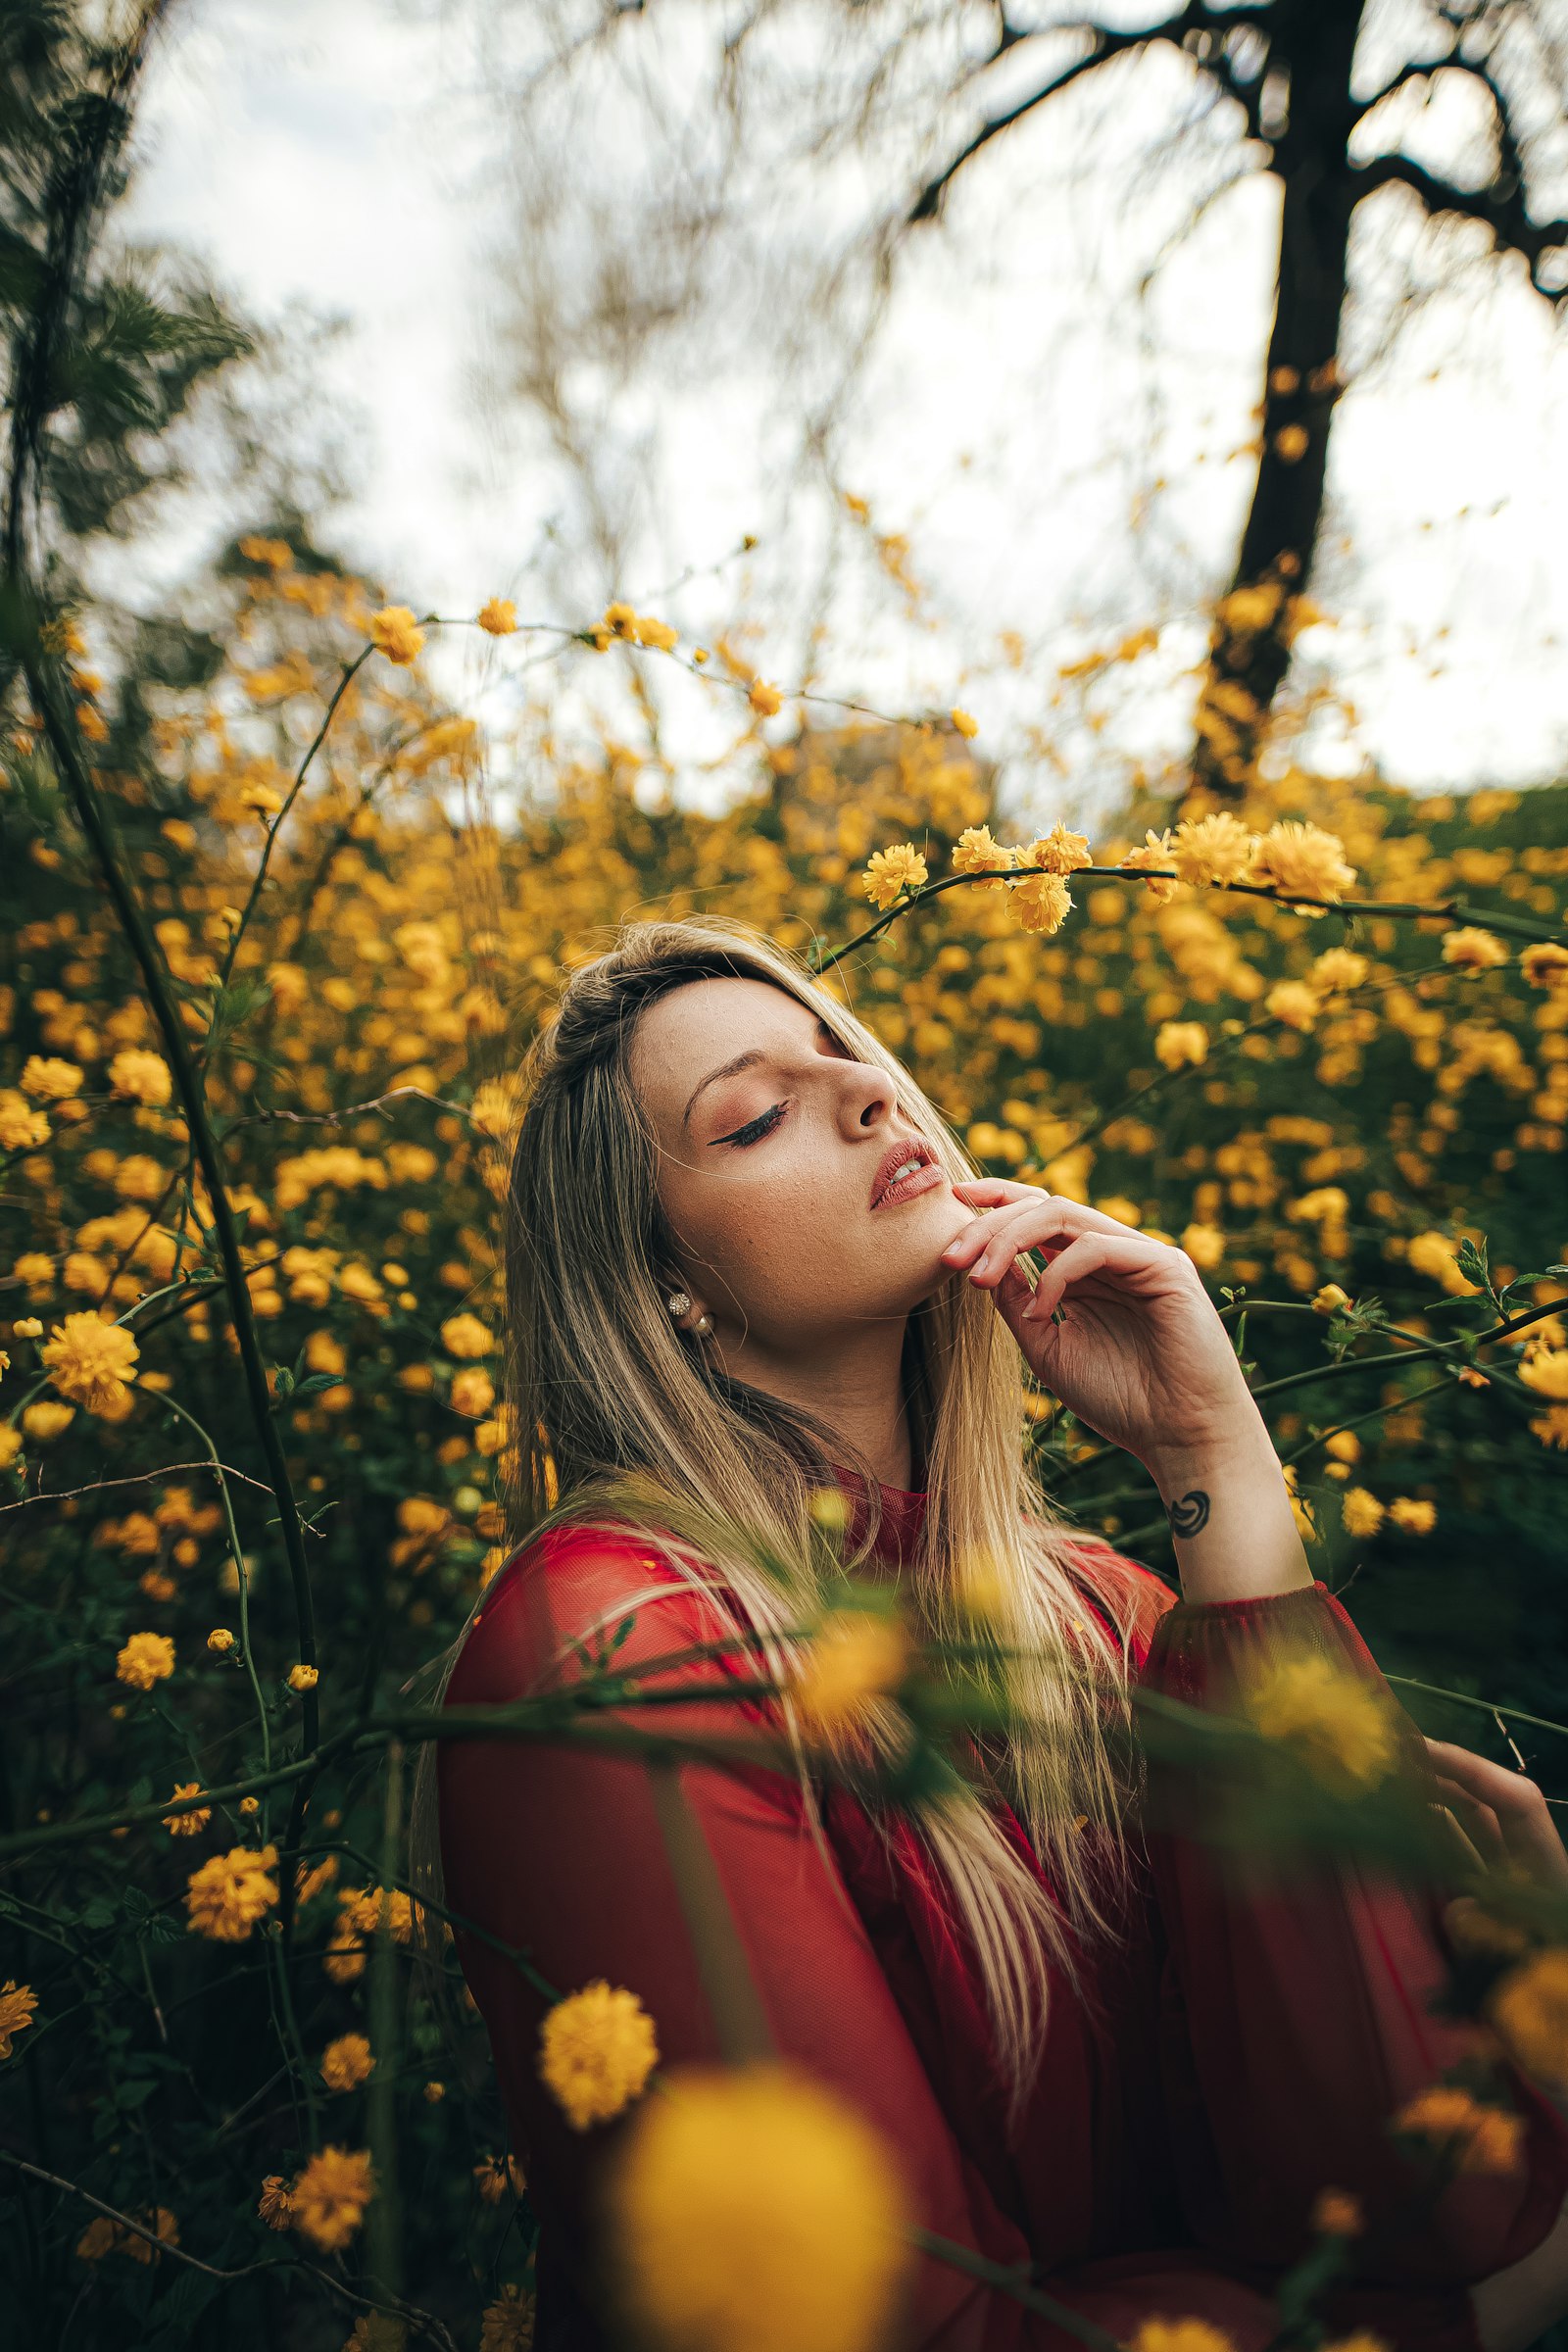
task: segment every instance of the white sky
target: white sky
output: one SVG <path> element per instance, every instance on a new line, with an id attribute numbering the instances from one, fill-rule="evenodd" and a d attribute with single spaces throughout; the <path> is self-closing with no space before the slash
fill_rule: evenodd
<path id="1" fill-rule="evenodd" d="M 956 185 L 945 224 L 908 245 L 845 466 L 884 531 L 904 532 L 929 597 L 919 615 L 864 588 L 840 605 L 819 682 L 890 710 L 965 704 L 982 717 L 980 746 L 1073 808 L 1092 804 L 1111 773 L 1107 745 L 1178 751 L 1192 692 L 1169 674 L 1201 641 L 1181 619 L 1224 583 L 1245 508 L 1250 469 L 1225 458 L 1247 437 L 1268 314 L 1272 182 L 1256 176 L 1218 200 L 1141 304 L 1134 289 L 1172 204 L 1151 200 L 1131 231 L 1122 205 L 1130 157 L 1166 117 L 1179 65 L 1167 55 L 1125 71 L 1109 96 L 1063 99 L 992 147 Z M 505 302 L 494 258 L 509 218 L 501 116 L 479 89 L 468 12 L 406 15 L 384 0 L 192 0 L 156 57 L 144 96 L 130 226 L 197 250 L 244 309 L 267 319 L 297 300 L 351 322 L 321 363 L 328 407 L 348 432 L 355 492 L 321 534 L 416 609 L 464 612 L 499 591 L 539 614 L 543 592 L 531 568 L 545 521 L 571 509 L 550 455 L 476 394 Z M 1541 780 L 1568 766 L 1568 331 L 1523 283 L 1472 273 L 1458 297 L 1433 299 L 1341 405 L 1332 447 L 1331 493 L 1350 542 L 1322 574 L 1336 625 L 1305 642 L 1354 699 L 1362 743 L 1395 778 L 1418 786 Z M 724 367 L 662 397 L 657 513 L 641 532 L 633 597 L 720 559 L 749 530 L 763 530 L 749 609 L 765 626 L 752 658 L 785 685 L 799 672 L 802 619 L 779 583 L 801 578 L 821 527 L 780 501 L 755 382 Z M 1105 738 L 1064 733 L 1050 704 L 1055 664 L 1155 622 L 1168 625 L 1159 657 L 1117 682 L 1123 707 Z M 675 756 L 713 753 L 728 733 L 702 689 L 675 681 Z M 194 547 L 189 526 L 160 550 L 141 545 L 116 583 L 146 605 Z M 692 634 L 711 632 L 733 612 L 734 570 L 660 607 Z M 1057 735 L 1062 769 L 1042 769 L 1028 748 L 1035 729 Z M 470 699 L 478 683 L 466 650 L 443 681 Z M 1007 628 L 1029 649 L 1019 669 L 996 654 Z M 1403 238 L 1418 273 L 1432 247 Z"/>

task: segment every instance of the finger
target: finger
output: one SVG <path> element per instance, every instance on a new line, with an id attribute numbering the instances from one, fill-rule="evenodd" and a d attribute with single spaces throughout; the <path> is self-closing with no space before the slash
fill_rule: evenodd
<path id="1" fill-rule="evenodd" d="M 1032 1300 L 1023 1313 L 1028 1321 L 1038 1321 L 1054 1313 L 1072 1285 L 1098 1273 L 1126 1277 L 1149 1270 L 1149 1250 L 1159 1246 L 1140 1243 L 1129 1231 L 1124 1239 L 1098 1233 L 1082 1234 L 1051 1261 L 1039 1279 Z"/>
<path id="2" fill-rule="evenodd" d="M 1035 1249 L 1044 1252 L 1065 1248 L 1081 1228 L 1071 1213 L 1075 1204 L 1059 1201 L 1045 1194 L 1030 1200 L 993 1210 L 986 1221 L 961 1233 L 948 1262 L 957 1266 L 967 1265 L 972 1279 L 988 1282 L 998 1280 L 1019 1259 Z"/>
<path id="3" fill-rule="evenodd" d="M 1427 1739 L 1426 1742 L 1436 1767 L 1503 1814 L 1525 1819 L 1534 1817 L 1545 1803 L 1538 1785 L 1527 1775 L 1453 1743 Z"/>
<path id="4" fill-rule="evenodd" d="M 1500 1826 L 1494 1810 L 1475 1798 L 1457 1783 L 1444 1776 L 1437 1776 L 1436 1785 L 1444 1800 L 1456 1814 L 1473 1837 L 1494 1855 L 1502 1852 L 1504 1843 Z"/>

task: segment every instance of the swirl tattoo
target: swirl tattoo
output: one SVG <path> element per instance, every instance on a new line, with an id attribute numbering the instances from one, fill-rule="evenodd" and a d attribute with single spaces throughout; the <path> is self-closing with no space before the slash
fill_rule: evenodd
<path id="1" fill-rule="evenodd" d="M 1182 1538 L 1195 1538 L 1207 1524 L 1210 1514 L 1209 1495 L 1201 1490 L 1193 1490 L 1168 1506 L 1167 1514 L 1173 1535 Z"/>

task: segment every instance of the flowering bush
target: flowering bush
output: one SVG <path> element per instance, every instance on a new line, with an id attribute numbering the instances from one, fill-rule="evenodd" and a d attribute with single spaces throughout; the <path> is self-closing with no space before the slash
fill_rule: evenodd
<path id="1" fill-rule="evenodd" d="M 0 1136 L 15 1241 L 0 1270 L 0 1450 L 14 1631 L 9 1753 L 19 1895 L 7 1914 L 31 1972 L 0 1988 L 0 2061 L 32 2073 L 51 2118 L 51 2171 L 96 2201 L 47 2291 L 131 2325 L 185 2244 L 212 2254 L 180 2310 L 267 2252 L 367 2341 L 430 2299 L 496 2352 L 527 2341 L 529 2215 L 511 2241 L 522 2276 L 492 2274 L 525 2187 L 503 2132 L 470 2003 L 454 2049 L 428 1997 L 395 1998 L 416 1947 L 376 1736 L 323 1748 L 447 1641 L 504 1556 L 496 1473 L 510 1435 L 496 1394 L 503 1312 L 494 1239 L 521 1051 L 560 984 L 631 905 L 678 913 L 714 904 L 800 948 L 918 1073 L 981 1163 L 1112 1212 L 1192 1256 L 1230 1321 L 1281 1447 L 1316 1574 L 1357 1588 L 1358 1617 L 1393 1670 L 1508 1707 L 1549 1712 L 1564 1659 L 1526 1620 L 1553 1564 L 1568 1410 L 1563 1144 L 1568 1133 L 1568 795 L 1477 793 L 1461 804 L 1287 772 L 1232 808 L 1131 807 L 1103 838 L 1003 821 L 970 715 L 816 731 L 727 648 L 703 650 L 758 780 L 724 815 L 678 812 L 620 748 L 551 766 L 503 826 L 487 810 L 478 729 L 435 701 L 416 662 L 428 624 L 261 538 L 242 544 L 223 665 L 205 691 L 161 696 L 145 768 L 90 764 L 146 940 L 101 891 L 92 841 L 37 785 L 60 749 L 36 710 L 12 727 L 0 811 L 6 870 L 24 879 L 6 927 Z M 1394 1756 L 1389 1724 L 1311 1662 L 1287 1662 L 1250 1699 L 1257 1734 L 1332 1792 L 1377 1789 Z M 607 1984 L 564 1989 L 540 2064 L 579 2130 L 639 2102 L 657 2061 L 657 2021 Z M 1165 1521 L 1147 1480 L 1021 1378 L 1019 1418 L 1046 1484 L 1085 1524 L 1169 1569 Z M 803 1722 L 826 1728 L 925 1670 L 892 1619 L 831 1619 L 797 1690 Z M 859 2167 L 859 2145 L 771 2077 L 731 2111 L 690 2105 L 679 2143 L 697 2191 L 723 2180 L 713 2155 L 749 2131 Z M 1562 2050 L 1561 1952 L 1548 1945 L 1496 1991 L 1497 2031 Z M 648 2165 L 626 2175 L 626 2210 L 687 2217 L 649 2291 L 675 2310 L 693 2291 L 700 2209 Z M 1450 2087 L 1404 2121 L 1471 2165 L 1505 2155 L 1503 2123 Z M 612 659 L 688 659 L 673 625 L 619 606 L 574 634 Z M 878 2306 L 882 2257 L 843 2236 L 838 2315 Z M 356 2304 L 318 2258 L 362 2252 L 378 2294 Z M 820 2201 L 805 2196 L 786 2271 L 809 2278 Z M 97 709 L 79 630 L 61 643 L 77 708 Z M 516 616 L 496 599 L 476 625 L 499 642 Z M 399 2176 L 422 2185 L 396 2227 Z"/>

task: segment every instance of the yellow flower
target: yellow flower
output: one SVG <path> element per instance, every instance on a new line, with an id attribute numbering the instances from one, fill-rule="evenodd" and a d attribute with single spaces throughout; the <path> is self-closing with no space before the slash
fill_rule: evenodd
<path id="1" fill-rule="evenodd" d="M 1303 981 L 1283 980 L 1268 991 L 1264 1001 L 1268 1013 L 1292 1029 L 1303 1033 L 1311 1029 L 1321 1010 L 1321 1003 L 1316 991 Z"/>
<path id="2" fill-rule="evenodd" d="M 276 1849 L 270 1843 L 258 1850 L 240 1845 L 208 1860 L 191 1876 L 186 1890 L 187 1930 L 217 1941 L 236 1942 L 248 1939 L 257 1925 L 278 1898 L 278 1886 L 269 1873 L 276 1861 Z"/>
<path id="3" fill-rule="evenodd" d="M 471 1419 L 480 1420 L 488 1413 L 494 1401 L 495 1390 L 489 1375 L 481 1367 L 472 1367 L 455 1374 L 451 1387 L 450 1401 L 454 1410 Z"/>
<path id="4" fill-rule="evenodd" d="M 1256 846 L 1250 878 L 1276 890 L 1281 896 L 1337 900 L 1356 881 L 1355 869 L 1345 860 L 1343 842 L 1336 836 L 1309 823 L 1284 819 L 1272 826 Z"/>
<path id="5" fill-rule="evenodd" d="M 1458 1270 L 1455 1243 L 1437 1231 L 1429 1231 L 1411 1238 L 1405 1253 L 1407 1263 L 1416 1271 L 1439 1281 L 1444 1289 L 1451 1295 L 1473 1295 L 1477 1287 Z"/>
<path id="6" fill-rule="evenodd" d="M 1235 2339 L 1211 2324 L 1197 2318 L 1175 2319 L 1152 2317 L 1141 2322 L 1129 2340 L 1130 2352 L 1236 2352 Z"/>
<path id="7" fill-rule="evenodd" d="M 74 1096 L 82 1086 L 83 1072 L 79 1065 L 64 1059 L 31 1054 L 24 1063 L 20 1082 L 24 1094 L 42 1101 L 63 1101 Z"/>
<path id="8" fill-rule="evenodd" d="M 1343 994 L 1359 987 L 1366 978 L 1369 968 L 1367 957 L 1344 947 L 1327 950 L 1315 958 L 1308 973 L 1310 984 L 1322 995 Z"/>
<path id="9" fill-rule="evenodd" d="M 74 1407 L 49 1399 L 41 1399 L 24 1408 L 22 1415 L 22 1427 L 27 1437 L 46 1443 L 61 1435 L 74 1418 Z"/>
<path id="10" fill-rule="evenodd" d="M 517 627 L 514 603 L 508 599 L 490 598 L 476 615 L 478 626 L 491 635 L 502 636 L 514 632 Z"/>
<path id="11" fill-rule="evenodd" d="M 555 2003 L 543 2018 L 537 2063 L 539 2073 L 576 2132 L 616 2116 L 641 2093 L 659 2059 L 655 2025 L 634 1993 L 596 1978 L 581 1990 Z"/>
<path id="12" fill-rule="evenodd" d="M 318 1681 L 318 1671 L 314 1665 L 298 1661 L 290 1669 L 286 1678 L 288 1688 L 297 1693 L 302 1693 L 316 1688 Z"/>
<path id="13" fill-rule="evenodd" d="M 1388 1506 L 1388 1515 L 1393 1524 L 1403 1532 L 1415 1535 L 1426 1535 L 1432 1531 L 1437 1522 L 1437 1509 L 1432 1501 L 1404 1496 L 1395 1496 Z"/>
<path id="14" fill-rule="evenodd" d="M 117 1655 L 116 1677 L 130 1687 L 144 1690 L 152 1689 L 156 1682 L 172 1675 L 174 1667 L 174 1646 L 172 1638 L 158 1633 L 144 1632 L 131 1635 Z"/>
<path id="15" fill-rule="evenodd" d="M 1247 1711 L 1263 1736 L 1289 1745 L 1325 1785 L 1346 1793 L 1381 1783 L 1395 1766 L 1398 1751 L 1395 1717 L 1378 1688 L 1318 1653 L 1303 1652 L 1272 1662 L 1255 1676 L 1243 1694 Z"/>
<path id="16" fill-rule="evenodd" d="M 475 1359 L 494 1352 L 497 1344 L 493 1334 L 485 1323 L 472 1313 L 465 1312 L 446 1319 L 439 1328 L 442 1345 L 449 1355 L 461 1359 Z"/>
<path id="17" fill-rule="evenodd" d="M 149 1050 L 126 1048 L 115 1054 L 109 1066 L 110 1083 L 113 1094 L 155 1107 L 168 1103 L 171 1099 L 172 1083 L 169 1066 L 160 1054 Z"/>
<path id="18" fill-rule="evenodd" d="M 1518 1376 L 1523 1384 L 1553 1401 L 1568 1401 L 1568 1348 L 1557 1347 L 1532 1348 L 1518 1365 Z"/>
<path id="19" fill-rule="evenodd" d="M 1226 1242 L 1222 1229 L 1207 1223 L 1195 1220 L 1184 1228 L 1179 1246 L 1200 1270 L 1207 1271 L 1218 1265 L 1225 1255 Z"/>
<path id="20" fill-rule="evenodd" d="M 173 1836 L 195 1836 L 205 1829 L 211 1820 L 211 1808 L 202 1807 L 164 1817 L 163 1826 Z M 175 1799 L 201 1794 L 201 1784 L 196 1782 L 189 1784 L 177 1784 L 172 1793 Z"/>
<path id="21" fill-rule="evenodd" d="M 1016 864 L 1015 852 L 997 843 L 987 825 L 966 828 L 953 849 L 951 861 L 954 873 L 978 873 L 997 868 L 1009 868 Z M 1006 887 L 999 875 L 994 874 L 981 886 L 987 889 L 999 889 Z"/>
<path id="22" fill-rule="evenodd" d="M 1182 882 L 1194 886 L 1234 882 L 1245 878 L 1255 847 L 1255 836 L 1235 814 L 1222 810 L 1180 824 L 1175 831 L 1171 860 Z"/>
<path id="23" fill-rule="evenodd" d="M 0 1150 L 11 1152 L 33 1150 L 48 1141 L 51 1133 L 50 1123 L 45 1114 L 30 1107 L 22 1094 L 12 1089 L 0 1090 Z M 45 1259 L 47 1270 L 42 1279 L 46 1284 L 53 1281 L 53 1262 Z M 30 1262 L 35 1262 L 42 1253 L 30 1252 L 25 1254 Z"/>
<path id="24" fill-rule="evenodd" d="M 384 2311 L 360 2313 L 340 2352 L 407 2352 L 409 2324 L 397 2315 Z"/>
<path id="25" fill-rule="evenodd" d="M 1493 1989 L 1487 2004 L 1490 2017 L 1521 2070 L 1549 2083 L 1568 2088 L 1568 1948 L 1560 1946 L 1539 1951 L 1506 1974 Z"/>
<path id="26" fill-rule="evenodd" d="M 1019 868 L 1034 868 L 1046 873 L 1064 876 L 1090 866 L 1093 861 L 1086 837 L 1070 830 L 1058 821 L 1048 834 L 1037 839 L 1016 855 Z"/>
<path id="27" fill-rule="evenodd" d="M 476 1089 L 470 1108 L 470 1118 L 475 1128 L 482 1134 L 497 1141 L 509 1142 L 515 1133 L 519 1116 L 519 1106 L 514 1086 L 506 1080 L 486 1080 Z"/>
<path id="28" fill-rule="evenodd" d="M 1508 960 L 1508 950 L 1495 935 L 1480 927 L 1466 926 L 1451 930 L 1445 938 L 1441 952 L 1444 962 L 1461 969 L 1478 972 L 1500 965 Z"/>
<path id="29" fill-rule="evenodd" d="M 765 717 L 776 714 L 782 705 L 783 698 L 781 690 L 777 686 L 757 678 L 750 687 L 748 699 L 753 710 L 759 716 Z"/>
<path id="30" fill-rule="evenodd" d="M 1355 1487 L 1348 1490 L 1342 1498 L 1341 1513 L 1343 1526 L 1352 1538 L 1361 1539 L 1371 1538 L 1377 1534 L 1386 1516 L 1386 1506 L 1373 1494 L 1363 1488 Z"/>
<path id="31" fill-rule="evenodd" d="M 1463 2174 L 1509 2173 L 1518 2168 L 1525 2117 L 1482 2105 L 1460 2087 L 1436 2084 L 1407 2102 L 1393 2119 L 1396 2129 L 1461 2149 L 1457 2171 Z"/>
<path id="32" fill-rule="evenodd" d="M 1163 1022 L 1154 1039 L 1154 1055 L 1165 1068 L 1173 1071 L 1185 1065 L 1197 1066 L 1206 1059 L 1208 1049 L 1208 1032 L 1200 1021 L 1172 1021 Z"/>
<path id="33" fill-rule="evenodd" d="M 956 706 L 950 712 L 951 723 L 957 733 L 967 740 L 975 737 L 978 732 L 978 721 L 971 713 Z"/>
<path id="34" fill-rule="evenodd" d="M 1315 2234 L 1359 2235 L 1365 2229 L 1364 2211 L 1355 2193 L 1333 2187 L 1325 2187 L 1318 2192 L 1311 2211 L 1311 2227 Z"/>
<path id="35" fill-rule="evenodd" d="M 32 2014 L 37 2008 L 37 1996 L 29 1985 L 20 1984 L 9 1977 L 0 1987 L 0 2062 L 13 2056 L 13 2037 L 32 2024 Z"/>
<path id="36" fill-rule="evenodd" d="M 323 1959 L 323 1969 L 332 1983 L 343 1985 L 356 1982 L 366 1971 L 366 1954 L 363 1941 L 348 1924 L 340 1922 L 331 1935 Z"/>
<path id="37" fill-rule="evenodd" d="M 885 851 L 878 851 L 869 859 L 862 878 L 863 893 L 883 911 L 893 906 L 906 891 L 915 891 L 928 880 L 928 868 L 923 857 L 911 843 L 906 842 Z"/>
<path id="38" fill-rule="evenodd" d="M 821 1740 L 849 1727 L 870 1699 L 895 1691 L 906 1673 L 909 1660 L 909 1638 L 900 1619 L 880 1609 L 851 1608 L 830 1610 L 807 1649 L 803 1665 L 790 1690 L 807 1738 Z"/>
<path id="39" fill-rule="evenodd" d="M 1065 882 L 1057 873 L 1040 872 L 1022 883 L 1008 886 L 1011 892 L 1009 904 L 1024 930 L 1032 934 L 1050 936 L 1057 931 L 1075 904 Z"/>
<path id="40" fill-rule="evenodd" d="M 450 1524 L 451 1515 L 447 1508 L 432 1498 L 420 1495 L 411 1495 L 400 1501 L 397 1510 L 398 1525 L 409 1535 L 429 1536 L 443 1532 Z"/>
<path id="41" fill-rule="evenodd" d="M 366 2080 L 373 2069 L 369 2040 L 362 2034 L 348 2033 L 333 2039 L 325 2048 L 320 2067 L 321 2077 L 328 2089 L 337 2092 L 348 2091 Z"/>
<path id="42" fill-rule="evenodd" d="M 1530 985 L 1544 990 L 1568 984 L 1568 949 L 1552 941 L 1530 944 L 1520 952 L 1519 960 L 1522 971 Z"/>
<path id="43" fill-rule="evenodd" d="M 1171 868 L 1173 864 L 1173 841 L 1168 829 L 1158 832 L 1147 831 L 1145 844 L 1128 853 L 1120 861 L 1122 868 L 1137 871 L 1152 868 Z M 1175 895 L 1179 885 L 1172 872 L 1152 877 L 1145 885 L 1147 895 L 1156 904 L 1163 904 Z"/>
<path id="44" fill-rule="evenodd" d="M 405 665 L 413 662 L 423 646 L 424 636 L 411 609 L 405 606 L 383 608 L 370 618 L 368 633 L 374 646 L 396 664 Z"/>
<path id="45" fill-rule="evenodd" d="M 1314 1311 L 1327 1318 L 1350 1304 L 1348 1296 L 1340 1284 L 1328 1283 L 1320 1287 L 1310 1302 Z"/>
<path id="46" fill-rule="evenodd" d="M 747 2352 L 863 2352 L 886 2339 L 910 2265 L 907 2190 L 894 2152 L 858 2111 L 800 2070 L 772 2063 L 734 2070 L 685 2068 L 670 2093 L 644 2108 L 607 2184 L 620 2285 L 634 2328 L 659 2342 Z"/>
<path id="47" fill-rule="evenodd" d="M 321 2251 L 335 2251 L 345 2246 L 361 2227 L 375 2184 L 368 2149 L 351 2150 L 332 2142 L 314 2155 L 296 2177 L 289 2188 L 292 2226 Z"/>
<path id="48" fill-rule="evenodd" d="M 1533 1417 L 1529 1424 L 1530 1430 L 1542 1443 L 1557 1449 L 1568 1450 L 1568 1403 L 1551 1406 L 1545 1414 Z"/>
<path id="49" fill-rule="evenodd" d="M 134 1380 L 139 1350 L 133 1335 L 124 1327 L 103 1320 L 95 1312 L 83 1311 L 67 1315 L 63 1323 L 55 1326 L 39 1351 L 42 1362 L 48 1367 L 52 1384 L 62 1395 L 99 1416 L 112 1411 L 125 1394 L 125 1384 Z"/>
<path id="50" fill-rule="evenodd" d="M 638 615 L 635 624 L 637 640 L 643 647 L 665 651 L 671 651 L 678 641 L 679 632 L 673 625 L 652 616 Z"/>
<path id="51" fill-rule="evenodd" d="M 514 2155 L 509 2154 L 505 2159 L 489 2154 L 472 2167 L 472 2175 L 481 2198 L 488 2204 L 498 2203 L 510 2192 L 521 2196 L 526 2186 L 524 2174 Z"/>
<path id="52" fill-rule="evenodd" d="M 219 1627 L 209 1633 L 206 1643 L 208 1649 L 216 1654 L 223 1654 L 233 1648 L 235 1643 L 235 1636 L 228 1628 Z"/>
<path id="53" fill-rule="evenodd" d="M 509 2280 L 503 2288 L 500 2299 L 487 2305 L 482 2313 L 479 2352 L 529 2352 L 535 2340 L 535 2297 Z"/>
<path id="54" fill-rule="evenodd" d="M 286 2180 L 282 2175 L 270 2175 L 265 2178 L 257 2209 L 259 2215 L 270 2228 L 279 2231 L 289 2227 L 292 2220 L 292 2202 Z"/>

